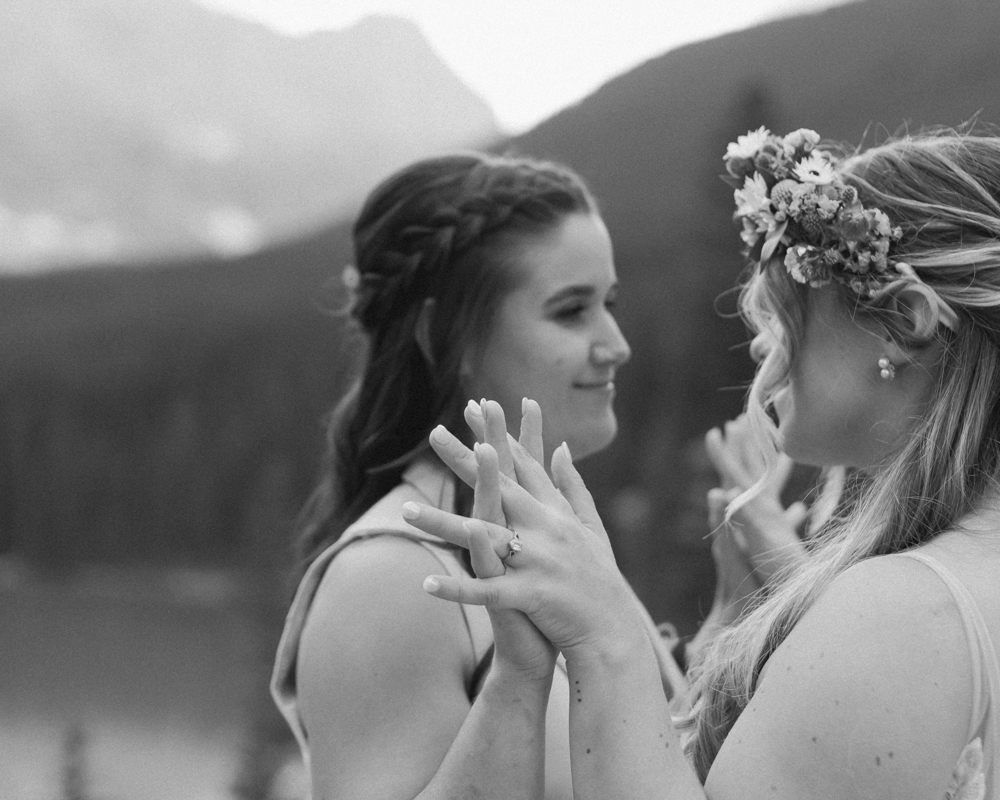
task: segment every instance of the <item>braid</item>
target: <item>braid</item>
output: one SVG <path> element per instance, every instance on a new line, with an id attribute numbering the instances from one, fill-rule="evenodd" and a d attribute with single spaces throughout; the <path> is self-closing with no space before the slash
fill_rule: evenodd
<path id="1" fill-rule="evenodd" d="M 595 203 L 580 179 L 568 169 L 548 162 L 462 153 L 418 162 L 392 175 L 372 192 L 362 209 L 353 229 L 357 276 L 348 311 L 367 342 L 366 363 L 357 383 L 331 415 L 320 483 L 300 517 L 300 552 L 308 561 L 397 483 L 407 464 L 428 451 L 427 436 L 437 423 L 464 431 L 462 372 L 469 355 L 484 342 L 500 304 L 520 278 L 513 262 L 517 240 L 555 227 L 567 214 L 595 211 Z M 416 332 L 421 316 L 430 312 L 429 353 L 422 350 Z"/>

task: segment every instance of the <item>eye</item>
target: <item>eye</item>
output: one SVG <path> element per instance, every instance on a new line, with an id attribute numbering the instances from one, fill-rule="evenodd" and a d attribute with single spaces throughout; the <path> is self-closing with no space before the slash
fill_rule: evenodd
<path id="1" fill-rule="evenodd" d="M 575 303 L 569 305 L 563 306 L 555 310 L 553 315 L 556 320 L 563 321 L 571 321 L 581 318 L 587 309 L 587 305 L 583 303 Z"/>

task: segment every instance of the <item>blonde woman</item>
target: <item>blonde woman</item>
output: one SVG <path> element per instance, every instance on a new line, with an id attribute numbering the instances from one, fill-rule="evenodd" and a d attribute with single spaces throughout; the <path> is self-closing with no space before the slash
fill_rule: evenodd
<path id="1" fill-rule="evenodd" d="M 696 671 L 687 717 L 677 721 L 663 699 L 655 664 L 589 496 L 563 447 L 552 456 L 551 478 L 515 444 L 510 450 L 515 480 L 499 480 L 488 466 L 508 445 L 496 438 L 473 455 L 441 430 L 431 436 L 454 469 L 477 484 L 482 504 L 501 502 L 515 551 L 508 528 L 416 507 L 407 511 L 420 526 L 470 546 L 488 579 L 431 578 L 425 588 L 441 598 L 521 610 L 566 659 L 573 694 L 569 721 L 574 789 L 578 798 L 892 798 L 926 800 L 1000 798 L 1000 672 L 996 652 L 1000 635 L 1000 137 L 948 131 L 901 137 L 844 158 L 807 129 L 780 138 L 761 128 L 730 146 L 726 165 L 736 184 L 737 213 L 753 268 L 743 287 L 742 310 L 756 334 L 760 364 L 747 409 L 769 463 L 779 448 L 799 462 L 850 467 L 863 476 L 846 515 L 830 520 L 806 562 L 780 576 L 768 596 L 710 644 Z M 527 763 L 537 740 L 510 720 L 488 756 L 467 751 L 454 762 L 455 786 L 473 782 L 472 764 Z M 478 796 L 514 797 L 520 776 L 511 769 L 505 785 Z M 517 686 L 514 670 L 490 676 L 499 686 Z M 456 742 L 477 737 L 471 725 Z"/>

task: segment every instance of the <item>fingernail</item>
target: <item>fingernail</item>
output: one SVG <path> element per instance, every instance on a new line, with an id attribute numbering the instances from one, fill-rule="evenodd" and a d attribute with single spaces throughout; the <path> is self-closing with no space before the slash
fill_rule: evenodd
<path id="1" fill-rule="evenodd" d="M 570 463 L 574 462 L 573 461 L 572 455 L 567 442 L 564 441 L 561 446 L 565 451 L 566 455 L 569 459 Z"/>
<path id="2" fill-rule="evenodd" d="M 482 413 L 481 409 L 478 403 L 470 399 L 467 406 L 468 409 L 473 415 L 481 417 Z"/>
<path id="3" fill-rule="evenodd" d="M 438 425 L 431 431 L 430 436 L 431 440 L 442 444 L 447 442 L 447 437 L 446 430 L 443 425 Z"/>
<path id="4" fill-rule="evenodd" d="M 423 583 L 423 589 L 430 593 L 436 593 L 440 588 L 440 582 L 433 576 L 428 576 Z"/>
<path id="5" fill-rule="evenodd" d="M 403 504 L 401 513 L 404 519 L 412 520 L 417 519 L 420 515 L 420 509 L 419 505 L 411 501 L 408 501 Z"/>
<path id="6" fill-rule="evenodd" d="M 526 397 L 522 398 L 521 406 L 521 409 L 522 415 L 526 413 L 527 407 L 528 399 L 529 398 Z"/>
<path id="7" fill-rule="evenodd" d="M 487 402 L 484 397 L 480 402 L 480 413 L 484 420 L 487 418 L 488 409 L 487 408 Z"/>

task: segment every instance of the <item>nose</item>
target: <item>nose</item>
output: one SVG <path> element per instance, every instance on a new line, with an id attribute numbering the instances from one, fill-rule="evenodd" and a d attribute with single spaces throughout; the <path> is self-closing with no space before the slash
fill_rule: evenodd
<path id="1" fill-rule="evenodd" d="M 594 362 L 602 366 L 620 366 L 629 360 L 631 356 L 631 349 L 613 316 L 609 312 L 606 316 L 606 324 L 605 329 L 592 345 L 591 356 Z"/>
<path id="2" fill-rule="evenodd" d="M 762 331 L 751 339 L 749 350 L 750 357 L 758 364 L 773 350 L 774 343 L 772 335 L 767 331 Z"/>

